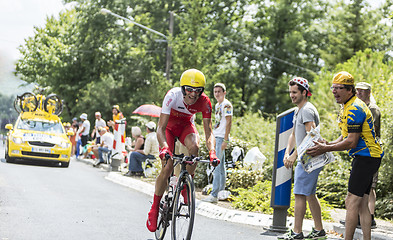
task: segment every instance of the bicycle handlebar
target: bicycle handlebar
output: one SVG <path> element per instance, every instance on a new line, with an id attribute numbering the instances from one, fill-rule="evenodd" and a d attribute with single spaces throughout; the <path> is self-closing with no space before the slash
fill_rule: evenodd
<path id="1" fill-rule="evenodd" d="M 174 165 L 175 166 L 180 163 L 185 163 L 191 165 L 195 164 L 197 162 L 206 163 L 210 163 L 210 161 L 205 159 L 202 158 L 204 157 L 198 156 L 200 157 L 192 156 L 185 156 L 184 154 L 176 155 L 174 154 L 172 158 L 173 160 L 177 160 L 176 161 Z M 168 153 L 167 155 L 166 153 L 166 158 L 169 159 L 171 158 Z"/>

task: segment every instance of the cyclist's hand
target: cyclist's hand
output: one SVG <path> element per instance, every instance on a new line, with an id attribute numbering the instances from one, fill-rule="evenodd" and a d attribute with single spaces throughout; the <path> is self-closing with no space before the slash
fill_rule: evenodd
<path id="1" fill-rule="evenodd" d="M 214 150 L 210 150 L 209 155 L 210 160 L 210 164 L 214 167 L 215 167 L 220 164 L 220 160 L 218 159 L 216 155 L 216 151 Z"/>
<path id="2" fill-rule="evenodd" d="M 159 155 L 159 157 L 163 160 L 168 158 L 167 155 L 167 153 L 170 157 L 171 159 L 172 157 L 172 153 L 169 149 L 168 147 L 162 147 L 164 148 L 160 148 Z"/>

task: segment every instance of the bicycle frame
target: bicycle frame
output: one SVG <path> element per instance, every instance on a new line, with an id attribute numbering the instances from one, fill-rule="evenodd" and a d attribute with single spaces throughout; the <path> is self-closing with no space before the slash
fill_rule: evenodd
<path id="1" fill-rule="evenodd" d="M 174 187 L 168 184 L 167 191 L 160 204 L 160 216 L 156 233 L 155 232 L 156 239 L 160 240 L 164 238 L 166 232 L 166 228 L 170 225 L 170 221 L 172 221 L 172 239 L 176 240 L 178 235 L 177 230 L 183 231 L 185 229 L 187 230 L 185 236 L 179 239 L 190 239 L 191 237 L 195 213 L 195 197 L 194 184 L 192 179 L 186 168 L 187 165 L 192 165 L 198 162 L 207 163 L 211 162 L 207 160 L 202 160 L 202 157 L 195 157 L 193 156 L 189 157 L 183 154 L 179 155 L 174 155 L 172 159 L 174 160 L 174 167 L 179 164 L 182 166 L 178 177 L 176 186 Z M 179 221 L 183 220 L 187 223 L 187 228 L 181 228 L 177 227 Z M 182 192 L 184 188 L 185 196 Z M 183 201 L 181 201 L 181 196 Z"/>

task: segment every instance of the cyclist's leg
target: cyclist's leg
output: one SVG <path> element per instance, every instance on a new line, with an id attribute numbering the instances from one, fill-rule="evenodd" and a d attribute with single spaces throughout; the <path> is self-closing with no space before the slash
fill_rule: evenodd
<path id="1" fill-rule="evenodd" d="M 159 175 L 156 180 L 155 187 L 155 193 L 153 198 L 153 202 L 150 210 L 148 214 L 148 219 L 146 224 L 149 231 L 154 232 L 157 228 L 157 220 L 159 212 L 159 205 L 162 197 L 166 189 L 167 185 L 167 180 L 170 176 L 173 170 L 173 160 L 169 159 L 170 160 L 161 160 L 162 167 Z M 172 153 L 173 152 L 175 137 L 167 127 L 166 132 L 166 139 L 170 149 Z"/>
<path id="2" fill-rule="evenodd" d="M 197 130 L 194 125 L 191 122 L 189 125 L 185 126 L 181 135 L 179 139 L 183 145 L 187 148 L 189 154 L 191 155 L 198 156 L 199 146 L 199 135 Z M 194 173 L 196 168 L 196 164 L 192 165 L 188 165 L 187 167 L 187 171 L 193 176 Z"/>

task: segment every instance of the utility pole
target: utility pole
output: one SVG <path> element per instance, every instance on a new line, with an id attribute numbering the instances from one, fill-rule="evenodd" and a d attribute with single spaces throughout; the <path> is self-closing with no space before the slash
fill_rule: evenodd
<path id="1" fill-rule="evenodd" d="M 170 79 L 170 77 L 171 65 L 172 47 L 170 43 L 171 42 L 167 40 L 167 46 L 166 63 L 166 78 L 169 82 Z M 170 37 L 169 35 L 170 39 L 173 35 L 174 19 L 174 15 L 172 11 L 169 11 L 170 16 L 169 19 L 169 31 Z"/>

